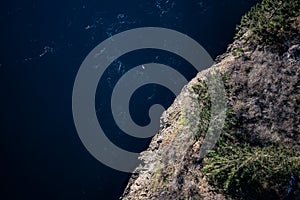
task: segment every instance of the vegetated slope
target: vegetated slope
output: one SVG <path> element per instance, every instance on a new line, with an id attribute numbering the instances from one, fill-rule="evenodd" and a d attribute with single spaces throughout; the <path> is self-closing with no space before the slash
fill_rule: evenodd
<path id="1" fill-rule="evenodd" d="M 122 198 L 127 199 L 291 199 L 300 199 L 300 1 L 264 0 L 243 17 L 241 24 L 238 28 L 235 42 L 229 46 L 226 53 L 217 58 L 216 64 L 207 70 L 199 73 L 182 91 L 173 104 L 163 115 L 161 119 L 163 123 L 161 131 L 154 137 L 148 150 L 140 154 L 144 164 L 137 168 L 137 172 L 132 177 Z M 204 138 L 210 131 L 209 125 L 213 119 L 211 111 L 213 104 L 207 85 L 208 76 L 221 73 L 224 84 L 227 108 L 225 122 L 221 135 L 212 151 L 203 159 L 199 153 Z"/>

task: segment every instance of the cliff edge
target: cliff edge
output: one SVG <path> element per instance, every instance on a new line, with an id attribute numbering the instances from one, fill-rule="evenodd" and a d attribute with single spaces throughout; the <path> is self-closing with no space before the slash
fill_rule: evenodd
<path id="1" fill-rule="evenodd" d="M 217 58 L 215 64 L 210 68 L 201 72 L 185 87 L 169 109 L 163 113 L 161 129 L 154 137 L 148 149 L 142 153 L 140 158 L 143 162 L 132 176 L 122 198 L 123 200 L 152 199 L 174 200 L 199 199 L 300 199 L 300 1 L 264 0 L 249 11 L 242 19 L 236 34 L 235 41 L 228 47 L 227 52 Z M 199 153 L 205 137 L 209 134 L 213 115 L 211 109 L 214 103 L 211 99 L 212 94 L 209 90 L 208 78 L 219 73 L 223 84 L 215 86 L 225 90 L 224 98 L 226 103 L 226 117 L 216 144 L 211 144 L 212 149 L 204 157 Z"/>

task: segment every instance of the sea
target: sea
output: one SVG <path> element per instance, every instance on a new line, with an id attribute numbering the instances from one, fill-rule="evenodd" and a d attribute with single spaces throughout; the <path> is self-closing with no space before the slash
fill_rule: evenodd
<path id="1" fill-rule="evenodd" d="M 1 46 L 0 63 L 0 173 L 0 199 L 15 200 L 115 200 L 122 195 L 131 174 L 110 168 L 93 157 L 82 143 L 75 126 L 72 111 L 72 95 L 75 78 L 82 63 L 91 50 L 103 41 L 119 33 L 132 29 L 144 27 L 158 27 L 171 29 L 187 35 L 202 45 L 212 58 L 224 53 L 227 47 L 233 40 L 236 27 L 242 17 L 258 0 L 97 0 L 11 0 L 2 2 L 0 9 L 0 42 Z M 95 97 L 95 110 L 99 122 L 108 138 L 120 148 L 139 153 L 148 148 L 151 138 L 140 139 L 125 134 L 114 121 L 110 105 L 112 92 L 118 80 L 134 66 L 152 62 L 165 64 L 179 70 L 189 81 L 198 73 L 187 61 L 172 53 L 155 49 L 142 49 L 127 54 L 115 60 L 104 73 L 98 85 Z M 142 127 L 149 123 L 148 111 L 151 105 L 159 103 L 166 109 L 172 104 L 176 96 L 166 88 L 155 84 L 148 84 L 136 91 L 130 101 L 130 113 L 134 122 Z"/>

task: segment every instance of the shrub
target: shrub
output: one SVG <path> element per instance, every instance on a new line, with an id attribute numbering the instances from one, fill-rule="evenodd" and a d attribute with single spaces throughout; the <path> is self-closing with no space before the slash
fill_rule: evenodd
<path id="1" fill-rule="evenodd" d="M 234 144 L 223 138 L 218 141 L 218 147 L 214 150 L 210 152 L 204 162 L 203 172 L 208 178 L 209 182 L 222 192 L 233 197 L 237 197 L 245 199 L 260 199 L 264 197 L 267 198 L 278 199 L 286 195 L 289 185 L 289 180 L 292 174 L 299 174 L 300 170 L 300 156 L 295 153 L 292 149 L 285 147 L 277 147 L 273 146 L 265 147 L 250 147 L 247 143 L 241 144 Z"/>
<path id="2" fill-rule="evenodd" d="M 287 35 L 292 35 L 297 33 L 295 29 L 292 25 L 293 23 L 300 14 L 300 0 L 262 0 L 262 2 L 253 7 L 247 14 L 242 17 L 241 24 L 237 26 L 237 33 L 235 38 L 237 39 L 244 35 L 250 29 L 252 33 L 246 39 L 250 40 L 254 43 L 265 44 L 270 45 L 279 44 L 285 41 Z"/>

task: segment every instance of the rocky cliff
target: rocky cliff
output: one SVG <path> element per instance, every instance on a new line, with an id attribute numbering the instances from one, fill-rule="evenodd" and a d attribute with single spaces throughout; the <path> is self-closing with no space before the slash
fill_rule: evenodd
<path id="1" fill-rule="evenodd" d="M 228 48 L 227 52 L 217 58 L 215 64 L 210 68 L 201 72 L 185 87 L 169 109 L 163 113 L 161 130 L 156 134 L 147 150 L 141 153 L 141 159 L 143 163 L 132 176 L 122 198 L 126 200 L 145 199 L 273 199 L 300 199 L 300 61 L 300 1 L 264 0 L 244 16 L 238 28 L 235 40 Z M 227 117 L 221 127 L 221 133 L 216 145 L 212 143 L 205 148 L 210 150 L 202 157 L 203 143 L 208 134 L 214 133 L 211 129 L 212 122 L 215 115 L 212 110 L 216 102 L 211 100 L 212 94 L 209 89 L 209 77 L 220 74 L 223 85 L 216 85 L 217 93 L 226 92 L 217 98 L 222 101 L 223 95 L 226 105 L 226 109 L 223 114 Z"/>

